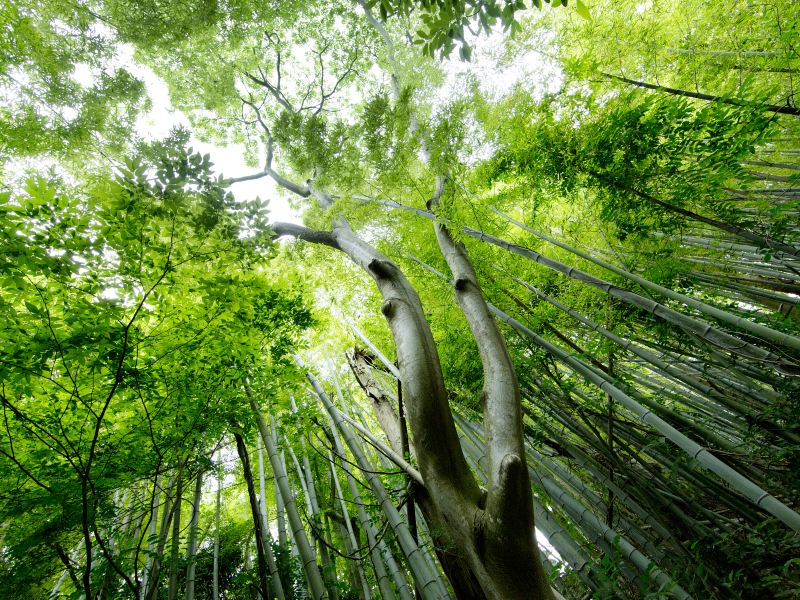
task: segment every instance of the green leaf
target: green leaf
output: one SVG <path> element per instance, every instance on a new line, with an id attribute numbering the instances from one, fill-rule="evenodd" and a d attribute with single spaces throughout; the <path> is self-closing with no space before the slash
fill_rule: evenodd
<path id="1" fill-rule="evenodd" d="M 576 0 L 576 8 L 579 15 L 585 19 L 591 21 L 592 19 L 591 15 L 589 10 L 582 0 Z"/>

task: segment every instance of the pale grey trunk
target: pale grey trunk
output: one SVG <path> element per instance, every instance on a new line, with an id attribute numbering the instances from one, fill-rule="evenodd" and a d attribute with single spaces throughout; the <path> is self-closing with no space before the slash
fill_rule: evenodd
<path id="1" fill-rule="evenodd" d="M 176 600 L 178 589 L 178 564 L 180 544 L 181 518 L 181 514 L 183 487 L 183 475 L 186 462 L 186 459 L 180 458 L 179 462 L 176 486 L 175 500 L 173 507 L 173 525 L 170 562 L 170 572 L 168 588 L 168 600 Z"/>
<path id="2" fill-rule="evenodd" d="M 484 574 L 476 569 L 476 575 L 488 594 L 511 598 L 524 598 L 536 589 L 544 599 L 551 596 L 536 544 L 531 543 L 530 536 L 518 536 L 519 530 L 532 531 L 534 526 L 531 489 L 525 462 L 520 395 L 516 374 L 506 344 L 485 300 L 475 272 L 464 245 L 453 239 L 446 225 L 436 221 L 434 227 L 440 249 L 453 275 L 455 295 L 477 345 L 483 369 L 484 384 L 481 396 L 484 413 L 484 424 L 488 463 L 487 499 L 477 543 L 481 549 L 480 563 L 486 570 Z M 435 208 L 444 192 L 445 179 L 439 176 L 436 190 L 428 206 Z M 517 572 L 513 581 L 496 577 L 498 572 Z"/>
<path id="3" fill-rule="evenodd" d="M 262 448 L 263 442 L 259 439 L 258 449 L 259 488 L 260 494 L 259 504 L 262 523 L 262 532 L 265 552 L 270 572 L 272 588 L 277 600 L 284 600 L 285 596 L 276 561 L 272 547 L 272 538 L 269 530 L 267 513 L 266 496 L 265 474 Z"/>
<path id="4" fill-rule="evenodd" d="M 288 546 L 287 539 L 285 517 L 285 509 L 283 499 L 278 488 L 278 484 L 276 479 L 273 479 L 273 484 L 275 495 L 276 511 L 276 515 L 278 535 L 278 543 L 281 548 L 284 549 Z"/>
<path id="5" fill-rule="evenodd" d="M 194 600 L 196 564 L 196 549 L 197 533 L 202 495 L 202 488 L 203 474 L 198 471 L 196 478 L 188 541 L 187 544 L 186 556 L 187 566 L 186 581 L 185 600 Z"/>
<path id="6" fill-rule="evenodd" d="M 257 406 L 251 391 L 246 388 L 251 409 L 256 419 L 260 434 L 266 448 L 279 491 L 282 497 L 292 530 L 294 540 L 301 557 L 303 568 L 309 583 L 310 589 L 314 600 L 327 599 L 328 595 L 314 556 L 314 552 L 300 518 L 289 484 L 285 469 L 279 457 L 276 442 Z"/>
<path id="7" fill-rule="evenodd" d="M 216 475 L 216 480 L 217 484 L 216 495 L 215 522 L 215 530 L 213 552 L 213 570 L 212 579 L 213 577 L 212 588 L 213 600 L 220 600 L 219 579 L 219 563 L 220 541 L 221 517 L 221 503 L 222 481 L 222 473 L 220 468 L 217 468 Z"/>

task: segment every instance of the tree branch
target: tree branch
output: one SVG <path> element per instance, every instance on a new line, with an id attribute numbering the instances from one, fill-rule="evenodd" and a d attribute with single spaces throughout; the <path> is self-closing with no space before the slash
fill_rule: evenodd
<path id="1" fill-rule="evenodd" d="M 276 237 L 291 236 L 308 242 L 321 244 L 329 246 L 333 248 L 339 249 L 338 242 L 335 237 L 331 232 L 310 229 L 303 226 L 290 223 L 281 222 L 277 222 L 270 225 Z"/>

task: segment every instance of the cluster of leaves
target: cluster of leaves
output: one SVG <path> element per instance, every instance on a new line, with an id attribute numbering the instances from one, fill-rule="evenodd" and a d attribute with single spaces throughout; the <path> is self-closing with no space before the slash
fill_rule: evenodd
<path id="1" fill-rule="evenodd" d="M 797 557 L 800 550 L 800 543 L 795 535 L 789 534 L 771 519 L 748 531 L 726 534 L 713 541 L 711 553 L 718 553 L 727 558 L 730 564 L 735 564 L 738 568 L 730 572 L 718 585 L 728 593 L 739 595 L 746 598 L 755 597 L 773 597 L 780 600 L 794 598 L 800 593 L 800 561 Z M 719 560 L 719 556 L 703 556 L 698 564 L 702 565 Z M 741 556 L 747 556 L 746 562 L 741 560 Z M 704 568 L 700 573 L 705 574 Z"/>
<path id="2" fill-rule="evenodd" d="M 577 126 L 555 115 L 555 97 L 533 105 L 522 98 L 515 122 L 523 122 L 521 131 L 517 129 L 512 137 L 504 136 L 503 147 L 482 170 L 487 183 L 512 180 L 521 175 L 525 184 L 542 187 L 543 182 L 563 194 L 573 193 L 582 188 L 592 190 L 600 209 L 599 218 L 616 227 L 621 236 L 653 230 L 669 231 L 684 224 L 686 216 L 668 208 L 674 207 L 717 216 L 729 222 L 751 225 L 746 215 L 732 204 L 727 189 L 749 180 L 740 162 L 754 155 L 756 147 L 774 137 L 778 129 L 772 116 L 757 108 L 728 106 L 720 103 L 697 104 L 681 98 L 634 92 L 625 93 L 610 101 L 591 118 Z M 659 200 L 670 206 L 658 205 L 653 199 Z"/>
<path id="3" fill-rule="evenodd" d="M 458 45 L 460 58 L 467 61 L 472 58 L 472 45 L 467 41 L 468 33 L 475 35 L 482 32 L 488 35 L 494 26 L 500 23 L 505 31 L 509 31 L 513 34 L 520 31 L 519 13 L 531 7 L 542 9 L 542 0 L 531 0 L 530 7 L 522 0 L 438 0 L 373 0 L 366 4 L 371 7 L 377 6 L 383 19 L 396 16 L 406 18 L 415 13 L 424 26 L 416 31 L 415 43 L 419 44 L 424 55 L 432 57 L 437 55 L 446 59 Z M 580 0 L 576 0 L 577 10 L 583 18 L 589 18 L 589 12 L 585 4 Z M 556 0 L 554 4 L 566 7 L 569 0 Z M 551 0 L 544 0 L 549 4 Z"/>
<path id="4" fill-rule="evenodd" d="M 327 176 L 336 175 L 351 175 L 351 171 L 348 167 L 356 157 L 351 136 L 350 126 L 340 120 L 329 120 L 322 115 L 308 111 L 304 112 L 284 110 L 279 115 L 273 128 L 273 134 L 275 141 L 285 154 L 285 159 L 296 172 L 307 174 L 315 178 L 319 178 L 318 185 L 323 186 Z"/>
<path id="5" fill-rule="evenodd" d="M 131 2 L 127 0 L 109 0 L 103 3 L 109 20 L 114 24 L 116 31 L 124 41 L 136 44 L 164 47 L 173 46 L 190 35 L 199 33 L 213 26 L 226 16 L 217 0 L 206 0 L 198 2 L 174 2 L 166 3 L 149 0 L 141 2 Z M 136 20 L 128 17 L 133 11 L 136 15 Z"/>
<path id="6" fill-rule="evenodd" d="M 407 165 L 414 140 L 409 139 L 410 125 L 409 103 L 412 95 L 412 89 L 406 88 L 402 92 L 398 102 L 391 101 L 387 93 L 383 92 L 376 94 L 363 105 L 361 120 L 362 139 L 366 150 L 366 158 L 377 173 L 383 175 L 389 172 L 398 170 Z"/>
<path id="7" fill-rule="evenodd" d="M 577 154 L 581 169 L 597 180 L 604 190 L 598 199 L 603 206 L 600 218 L 617 224 L 622 232 L 642 231 L 642 213 L 654 209 L 647 197 L 655 197 L 677 207 L 701 208 L 700 212 L 711 212 L 727 221 L 745 223 L 745 216 L 733 207 L 724 188 L 747 179 L 740 162 L 754 154 L 756 147 L 775 135 L 774 117 L 757 108 L 734 107 L 712 102 L 698 105 L 681 98 L 633 93 L 624 95 L 616 107 L 587 127 Z M 660 208 L 651 226 L 668 230 L 678 225 L 680 218 Z"/>
<path id="8" fill-rule="evenodd" d="M 22 193 L 2 195 L 0 327 L 0 399 L 5 417 L 0 438 L 4 474 L 0 482 L 0 510 L 6 519 L 29 515 L 35 520 L 5 538 L 4 573 L 20 574 L 22 556 L 41 551 L 54 560 L 52 541 L 73 535 L 82 524 L 96 531 L 114 517 L 107 509 L 115 491 L 160 471 L 181 453 L 195 449 L 202 454 L 246 409 L 239 388 L 248 366 L 258 361 L 262 374 L 279 367 L 296 344 L 299 332 L 314 323 L 302 293 L 254 268 L 269 256 L 263 205 L 237 206 L 212 174 L 209 160 L 182 146 L 179 133 L 129 161 L 116 178 L 99 178 L 80 191 L 55 181 L 31 180 Z M 248 209 L 260 224 L 260 236 L 242 237 L 240 215 Z"/>
<path id="9" fill-rule="evenodd" d="M 74 157 L 76 152 L 84 150 L 100 139 L 107 143 L 106 152 L 119 151 L 127 146 L 127 138 L 137 115 L 146 106 L 144 85 L 125 68 L 99 69 L 116 51 L 115 40 L 94 23 L 94 18 L 87 7 L 69 2 L 27 3 L 14 1 L 6 3 L 0 11 L 0 28 L 4 33 L 0 45 L 0 80 L 4 91 L 0 100 L 0 145 L 3 149 L 2 161 L 12 156 L 29 157 L 44 155 L 61 158 Z M 78 70 L 91 76 L 84 82 L 78 76 Z"/>

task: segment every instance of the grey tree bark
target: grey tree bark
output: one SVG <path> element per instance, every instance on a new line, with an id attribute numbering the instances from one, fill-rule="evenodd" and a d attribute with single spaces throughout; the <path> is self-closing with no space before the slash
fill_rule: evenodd
<path id="1" fill-rule="evenodd" d="M 233 431 L 245 481 L 254 528 L 257 559 L 257 566 L 259 578 L 259 591 L 263 600 L 270 599 L 268 577 L 268 570 L 264 544 L 263 520 L 259 508 L 248 452 L 243 438 L 239 432 Z"/>
<path id="2" fill-rule="evenodd" d="M 173 524 L 170 560 L 170 571 L 168 589 L 168 600 L 174 600 L 177 598 L 178 586 L 178 563 L 180 543 L 182 495 L 183 493 L 183 479 L 186 462 L 186 458 L 180 458 L 176 480 L 176 487 L 175 498 L 173 506 Z"/>
<path id="3" fill-rule="evenodd" d="M 327 599 L 328 594 L 315 559 L 314 553 L 296 507 L 293 494 L 291 492 L 285 469 L 279 456 L 275 439 L 269 429 L 255 401 L 252 391 L 246 385 L 246 390 L 251 409 L 255 417 L 262 440 L 267 450 L 272 470 L 278 486 L 279 492 L 282 497 L 293 535 L 309 585 L 314 600 Z"/>
<path id="4" fill-rule="evenodd" d="M 202 490 L 203 474 L 198 471 L 196 478 L 189 532 L 186 555 L 187 564 L 186 583 L 185 600 L 194 600 L 196 564 L 196 549 L 197 533 L 202 495 Z"/>

